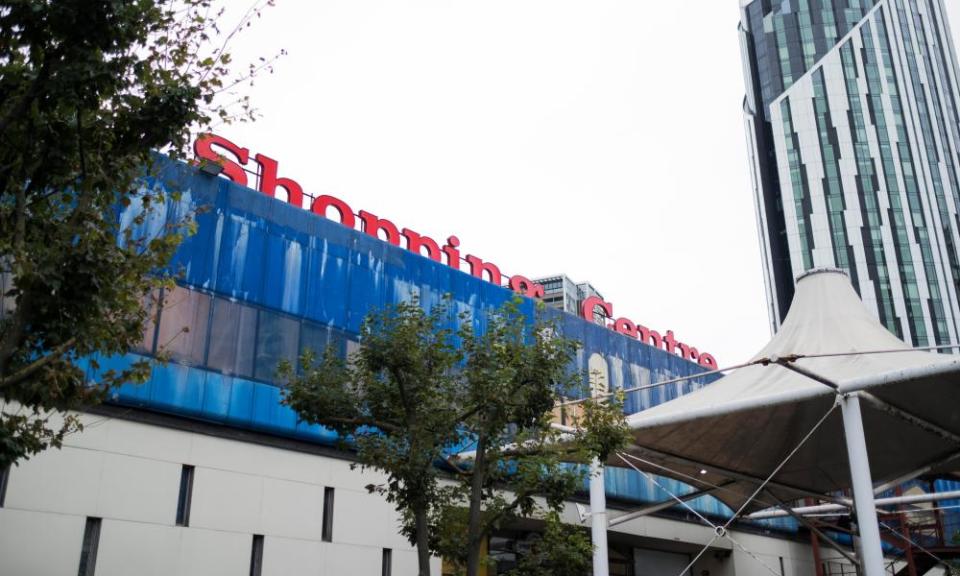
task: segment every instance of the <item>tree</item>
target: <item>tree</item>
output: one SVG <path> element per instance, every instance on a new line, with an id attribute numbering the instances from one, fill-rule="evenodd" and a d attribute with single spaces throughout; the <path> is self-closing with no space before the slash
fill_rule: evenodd
<path id="1" fill-rule="evenodd" d="M 451 319 L 449 306 L 440 305 L 427 312 L 414 299 L 368 315 L 361 329 L 359 350 L 346 361 L 329 349 L 321 358 L 306 350 L 296 371 L 289 365 L 280 366 L 281 378 L 287 381 L 285 400 L 305 421 L 328 426 L 353 443 L 360 465 L 385 472 L 387 483 L 367 488 L 384 494 L 403 516 L 402 531 L 417 548 L 421 576 L 428 576 L 431 551 L 476 574 L 482 559 L 480 553 L 485 537 L 511 518 L 532 516 L 538 509 L 538 496 L 554 511 L 581 485 L 586 473 L 582 463 L 608 454 L 626 442 L 625 424 L 619 403 L 584 401 L 581 428 L 571 433 L 551 426 L 560 394 L 582 388 L 583 375 L 569 371 L 577 344 L 558 335 L 539 313 L 533 322 L 522 313 L 519 297 L 487 316 L 486 330 L 476 334 L 468 318 Z M 445 461 L 448 473 L 436 465 Z"/>
<path id="2" fill-rule="evenodd" d="M 591 556 L 592 546 L 589 538 L 583 529 L 563 523 L 557 511 L 550 511 L 547 515 L 542 537 L 536 540 L 526 553 L 519 554 L 517 566 L 508 576 L 581 576 L 590 572 L 592 568 Z"/>
<path id="3" fill-rule="evenodd" d="M 170 284 L 172 276 L 158 273 L 170 258 L 183 235 L 191 231 L 191 221 L 180 222 L 154 237 L 138 238 L 118 227 L 115 210 L 136 200 L 144 206 L 139 222 L 167 199 L 163 190 L 140 190 L 140 179 L 151 172 L 160 149 L 178 158 L 194 132 L 212 124 L 250 117 L 249 100 L 243 95 L 231 105 L 219 104 L 236 81 L 258 72 L 257 66 L 232 77 L 227 45 L 239 28 L 246 27 L 263 5 L 254 6 L 231 33 L 220 34 L 210 0 L 9 0 L 0 5 L 0 272 L 5 278 L 5 301 L 10 303 L 0 321 L 0 469 L 62 441 L 65 434 L 80 428 L 79 420 L 65 411 L 101 402 L 112 387 L 125 382 L 141 382 L 148 376 L 148 363 L 139 361 L 125 370 L 103 371 L 95 382 L 86 382 L 82 361 L 94 354 L 124 354 L 141 339 L 148 312 L 143 304 L 157 287 Z"/>
<path id="4" fill-rule="evenodd" d="M 529 517 L 537 511 L 537 496 L 543 499 L 549 511 L 560 511 L 565 499 L 581 487 L 586 474 L 585 464 L 598 457 L 601 461 L 628 442 L 622 407 L 616 396 L 605 401 L 589 400 L 578 405 L 575 420 L 579 427 L 573 434 L 554 427 L 555 409 L 564 394 L 588 395 L 585 375 L 568 371 L 578 343 L 558 335 L 554 326 L 538 321 L 531 325 L 520 311 L 519 300 L 510 301 L 488 318 L 486 331 L 476 335 L 466 323 L 460 333 L 466 366 L 462 373 L 465 402 L 458 424 L 464 436 L 474 441 L 474 449 L 462 466 L 451 460 L 457 471 L 452 497 L 440 505 L 438 532 L 442 534 L 438 548 L 442 555 L 464 567 L 468 576 L 476 576 L 480 570 L 483 541 L 498 527 L 518 517 Z M 466 502 L 466 525 L 457 526 L 457 521 L 465 518 L 456 508 L 462 502 Z M 591 389 L 599 385 L 596 375 L 590 375 Z M 465 541 L 459 542 L 450 534 L 462 534 Z"/>

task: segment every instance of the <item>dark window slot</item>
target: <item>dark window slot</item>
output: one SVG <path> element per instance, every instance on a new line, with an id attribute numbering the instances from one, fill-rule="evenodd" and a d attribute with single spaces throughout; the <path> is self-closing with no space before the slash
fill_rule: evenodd
<path id="1" fill-rule="evenodd" d="M 263 549 L 264 535 L 253 535 L 249 576 L 261 576 L 263 560 Z"/>
<path id="2" fill-rule="evenodd" d="M 101 529 L 101 518 L 88 517 L 86 521 L 82 544 L 78 576 L 94 576 L 95 572 L 100 533 Z"/>
<path id="3" fill-rule="evenodd" d="M 381 576 L 392 576 L 392 550 L 388 548 L 384 548 L 382 554 L 382 563 Z"/>
<path id="4" fill-rule="evenodd" d="M 5 503 L 7 488 L 9 481 L 11 467 L 12 466 L 8 465 L 0 470 L 0 508 L 4 507 Z"/>
<path id="5" fill-rule="evenodd" d="M 195 467 L 191 465 L 183 465 L 181 473 L 178 500 L 176 514 L 176 525 L 188 527 L 192 500 L 192 493 Z"/>
<path id="6" fill-rule="evenodd" d="M 322 534 L 322 540 L 325 542 L 332 542 L 333 519 L 334 507 L 334 487 L 325 487 L 324 490 Z"/>

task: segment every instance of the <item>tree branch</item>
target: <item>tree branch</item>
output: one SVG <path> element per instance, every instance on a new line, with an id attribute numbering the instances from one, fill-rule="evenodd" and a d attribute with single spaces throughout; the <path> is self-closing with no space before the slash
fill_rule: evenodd
<path id="1" fill-rule="evenodd" d="M 514 500 L 504 508 L 496 513 L 488 517 L 481 531 L 480 537 L 489 535 L 495 527 L 499 525 L 499 521 L 516 511 L 519 507 L 522 500 L 535 495 L 536 493 L 532 491 L 526 491 L 521 494 L 515 494 Z"/>
<path id="2" fill-rule="evenodd" d="M 50 353 L 22 368 L 10 376 L 0 380 L 0 389 L 19 383 L 28 378 L 48 364 L 59 358 L 75 345 L 76 337 L 69 339 L 59 346 L 50 351 Z"/>
<path id="3" fill-rule="evenodd" d="M 49 59 L 45 59 L 37 75 L 29 88 L 20 99 L 0 121 L 0 135 L 4 134 L 10 123 L 15 119 L 23 115 L 31 101 L 38 95 L 49 74 Z"/>
<path id="4" fill-rule="evenodd" d="M 533 448 L 527 447 L 512 447 L 501 452 L 501 456 L 512 457 L 526 457 L 548 455 L 560 455 L 558 456 L 578 454 L 579 450 L 556 444 L 551 444 Z"/>
<path id="5" fill-rule="evenodd" d="M 405 383 L 402 375 L 394 366 L 390 366 L 388 370 L 397 384 L 403 409 L 404 422 L 409 428 L 410 420 L 410 415 L 412 407 L 411 407 L 407 396 Z"/>
<path id="6" fill-rule="evenodd" d="M 18 347 L 23 334 L 24 320 L 25 313 L 23 309 L 24 304 L 22 296 L 20 304 L 13 311 L 13 318 L 8 322 L 7 328 L 0 341 L 0 378 L 5 374 L 7 361 L 11 358 Z"/>
<path id="7" fill-rule="evenodd" d="M 76 110 L 76 126 L 78 149 L 81 167 L 81 179 L 85 182 L 87 178 L 87 169 L 86 154 L 84 144 L 82 128 L 82 121 L 81 117 L 82 111 L 78 102 Z M 78 100 L 79 102 L 79 94 L 78 96 Z"/>
<path id="8" fill-rule="evenodd" d="M 481 405 L 478 404 L 473 407 L 457 417 L 457 422 L 464 422 L 468 418 L 478 413 L 481 409 Z"/>
<path id="9" fill-rule="evenodd" d="M 350 418 L 325 417 L 321 419 L 316 419 L 316 423 L 323 425 L 326 423 L 360 427 L 365 426 L 375 427 L 385 431 L 394 432 L 398 432 L 402 431 L 402 427 L 395 424 L 374 419 L 357 417 Z"/>
<path id="10" fill-rule="evenodd" d="M 453 458 L 449 456 L 444 457 L 444 461 L 454 469 L 459 475 L 464 476 L 470 476 L 473 472 L 462 468 L 454 462 Z"/>

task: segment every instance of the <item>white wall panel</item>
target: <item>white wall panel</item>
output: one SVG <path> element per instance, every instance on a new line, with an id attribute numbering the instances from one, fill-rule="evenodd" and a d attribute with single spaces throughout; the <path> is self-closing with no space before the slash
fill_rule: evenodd
<path id="1" fill-rule="evenodd" d="M 408 542 L 400 533 L 400 525 L 399 516 L 392 505 L 379 495 L 354 490 L 346 491 L 337 490 L 336 494 L 334 540 L 338 542 L 353 543 L 369 543 L 371 538 L 385 547 L 401 549 L 409 546 Z"/>
<path id="2" fill-rule="evenodd" d="M 139 576 L 166 576 L 177 573 L 180 544 L 183 528 L 137 522 L 114 521 L 107 519 L 102 522 L 95 576 L 128 576 L 132 574 Z"/>
<path id="3" fill-rule="evenodd" d="M 336 543 L 358 544 L 368 543 L 372 540 L 381 541 L 385 531 L 385 527 L 395 523 L 395 515 L 389 511 L 385 502 L 379 496 L 353 490 L 337 489 L 335 493 L 333 539 Z"/>
<path id="4" fill-rule="evenodd" d="M 386 480 L 386 474 L 370 469 L 362 470 L 358 467 L 353 470 L 349 461 L 324 458 L 325 464 L 322 469 L 319 480 L 323 485 L 338 487 L 349 487 L 355 489 L 371 484 L 383 484 Z"/>
<path id="5" fill-rule="evenodd" d="M 85 521 L 84 517 L 48 513 L 32 512 L 2 508 L 0 512 L 0 574 L 22 576 L 40 576 L 73 575 L 77 573 Z"/>
<path id="6" fill-rule="evenodd" d="M 275 478 L 313 482 L 318 481 L 324 465 L 324 459 L 311 455 L 288 451 L 279 451 L 274 448 L 257 444 L 238 442 L 226 442 L 220 438 L 196 435 L 192 443 L 191 460 L 197 463 L 202 462 L 204 466 L 253 475 L 259 475 Z"/>
<path id="7" fill-rule="evenodd" d="M 11 469 L 6 498 L 6 507 L 89 516 L 96 516 L 102 470 L 105 453 L 65 447 L 61 450 L 50 449 Z"/>
<path id="8" fill-rule="evenodd" d="M 328 543 L 323 546 L 323 560 L 324 576 L 364 576 L 368 575 L 379 576 L 381 572 L 382 560 L 382 549 L 335 543 Z M 396 576 L 407 576 L 398 572 Z"/>
<path id="9" fill-rule="evenodd" d="M 324 488 L 319 485 L 271 479 L 264 479 L 263 484 L 262 531 L 265 535 L 320 540 L 322 533 L 322 511 Z"/>
<path id="10" fill-rule="evenodd" d="M 327 572 L 324 568 L 323 552 L 326 545 L 316 541 L 301 540 L 278 537 L 266 536 L 264 540 L 264 547 L 262 576 L 299 576 L 303 575 L 318 576 L 326 576 Z"/>
<path id="11" fill-rule="evenodd" d="M 198 466 L 195 472 L 190 525 L 202 528 L 236 531 L 250 534 L 262 532 L 261 520 L 263 481 L 261 477 L 201 467 Z"/>
<path id="12" fill-rule="evenodd" d="M 413 550 L 401 550 L 393 549 L 392 556 L 392 574 L 395 576 L 417 575 L 419 567 L 417 553 Z M 431 560 L 431 573 L 439 575 L 441 570 L 441 561 L 435 558 Z"/>
<path id="13" fill-rule="evenodd" d="M 182 530 L 180 553 L 176 572 L 177 576 L 246 576 L 249 572 L 252 544 L 252 534 L 246 534 L 189 528 Z"/>
<path id="14" fill-rule="evenodd" d="M 104 455 L 96 515 L 100 517 L 133 520 L 165 524 L 174 524 L 182 465 L 173 463 L 110 453 Z"/>
<path id="15" fill-rule="evenodd" d="M 193 435 L 176 429 L 145 426 L 124 426 L 113 418 L 94 415 L 84 415 L 85 429 L 83 433 L 72 435 L 68 441 L 71 446 L 94 449 L 108 444 L 112 452 L 122 454 L 175 463 L 188 463 Z"/>

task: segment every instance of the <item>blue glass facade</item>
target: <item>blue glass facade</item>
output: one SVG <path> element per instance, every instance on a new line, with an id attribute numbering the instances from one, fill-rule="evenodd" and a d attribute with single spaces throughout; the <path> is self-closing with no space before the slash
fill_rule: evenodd
<path id="1" fill-rule="evenodd" d="M 161 345 L 170 356 L 168 364 L 157 363 L 147 384 L 119 388 L 111 401 L 119 406 L 139 408 L 327 445 L 335 443 L 336 435 L 321 427 L 298 422 L 295 412 L 280 404 L 281 392 L 273 376 L 280 359 L 294 359 L 302 348 L 322 349 L 330 343 L 346 354 L 356 343 L 361 321 L 368 312 L 418 295 L 424 306 L 435 306 L 445 294 L 452 294 L 454 313 L 468 312 L 482 331 L 484 312 L 512 298 L 513 292 L 226 180 L 205 175 L 183 165 L 172 163 L 154 183 L 183 191 L 135 229 L 135 235 L 157 234 L 165 225 L 196 213 L 197 233 L 184 241 L 171 264 L 171 272 L 180 272 L 177 288 L 158 296 L 165 303 L 144 335 L 142 348 L 123 357 L 98 358 L 101 371 L 153 354 Z M 583 343 L 574 367 L 585 375 L 588 362 L 598 354 L 605 363 L 611 388 L 629 388 L 704 371 L 701 366 L 569 314 L 547 309 L 565 335 Z M 660 501 L 668 496 L 633 470 L 607 469 L 607 486 L 610 498 L 636 502 Z M 671 399 L 709 383 L 711 376 L 628 394 L 625 409 L 629 414 Z M 710 496 L 693 501 L 699 511 L 721 517 L 731 512 Z M 141 208 L 134 203 L 119 214 L 122 226 L 131 227 Z M 691 489 L 677 482 L 661 479 L 671 490 L 681 494 Z M 528 311 L 533 311 L 533 301 L 526 301 Z"/>

